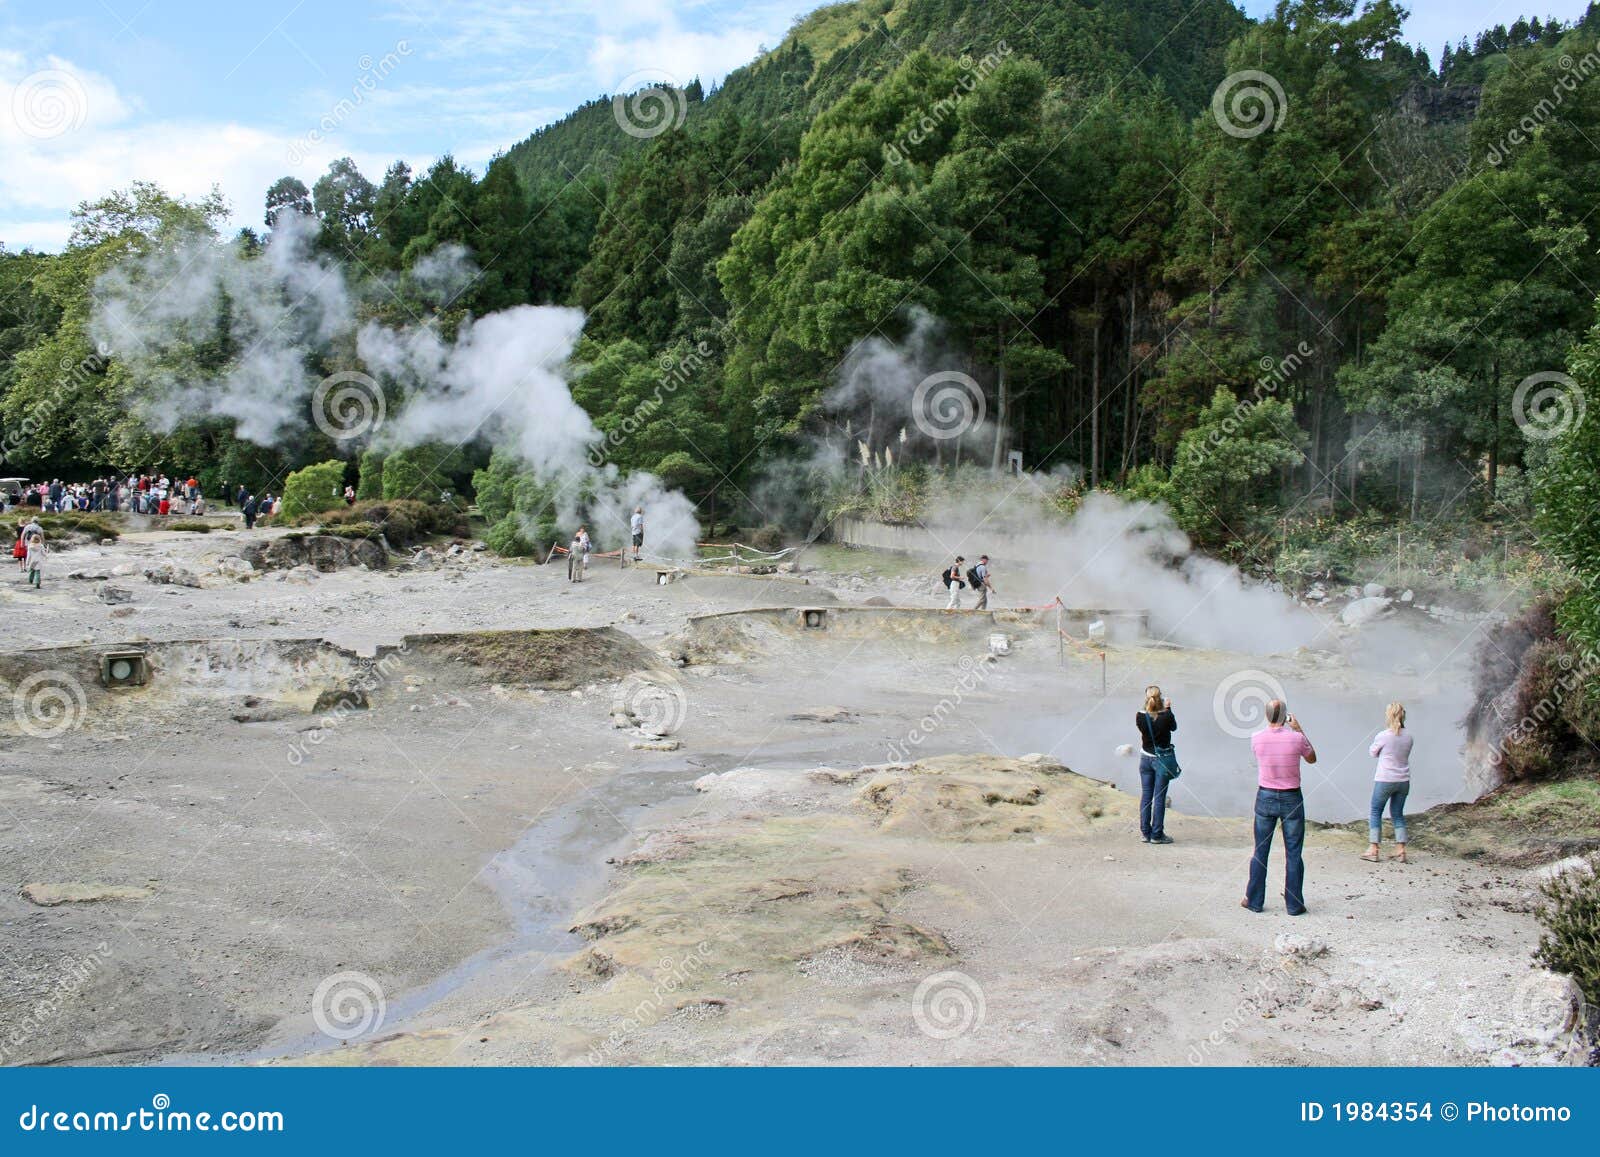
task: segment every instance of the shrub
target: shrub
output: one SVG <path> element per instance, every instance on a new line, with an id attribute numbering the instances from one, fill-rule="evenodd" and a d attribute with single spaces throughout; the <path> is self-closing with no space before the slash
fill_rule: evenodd
<path id="1" fill-rule="evenodd" d="M 502 556 L 509 557 L 527 557 L 535 555 L 539 547 L 526 538 L 516 515 L 508 514 L 490 528 L 485 536 L 485 543 L 489 549 Z"/>
<path id="2" fill-rule="evenodd" d="M 781 530 L 776 526 L 769 524 L 756 529 L 752 533 L 748 544 L 758 550 L 766 552 L 773 552 L 778 550 L 783 546 Z"/>
<path id="3" fill-rule="evenodd" d="M 1587 868 L 1569 871 L 1543 884 L 1540 888 L 1548 903 L 1537 914 L 1544 930 L 1534 957 L 1549 970 L 1571 976 L 1590 1008 L 1600 1007 L 1600 856 L 1590 856 Z"/>
<path id="4" fill-rule="evenodd" d="M 406 546 L 435 535 L 465 537 L 469 532 L 465 517 L 450 507 L 439 504 L 405 500 L 360 502 L 320 513 L 300 515 L 291 520 L 294 525 L 321 527 L 325 533 L 349 537 L 365 537 L 380 532 L 393 546 Z"/>
<path id="5" fill-rule="evenodd" d="M 387 500 L 410 500 L 433 502 L 443 491 L 455 489 L 450 476 L 460 467 L 460 454 L 451 447 L 433 445 L 423 445 L 394 452 L 384 457 L 381 469 L 382 497 Z"/>
<path id="6" fill-rule="evenodd" d="M 95 542 L 103 538 L 116 539 L 120 533 L 113 515 L 98 513 L 76 512 L 38 514 L 24 507 L 7 514 L 0 522 L 0 533 L 4 534 L 8 543 L 15 542 L 22 526 L 37 517 L 49 543 L 55 546 L 65 546 Z"/>
<path id="7" fill-rule="evenodd" d="M 332 509 L 341 505 L 346 463 L 338 460 L 330 460 L 308 466 L 289 474 L 285 482 L 281 513 L 288 518 Z"/>
<path id="8" fill-rule="evenodd" d="M 357 500 L 375 500 L 383 498 L 383 476 L 384 456 L 375 450 L 369 449 L 363 452 L 359 460 L 359 474 L 356 491 Z"/>

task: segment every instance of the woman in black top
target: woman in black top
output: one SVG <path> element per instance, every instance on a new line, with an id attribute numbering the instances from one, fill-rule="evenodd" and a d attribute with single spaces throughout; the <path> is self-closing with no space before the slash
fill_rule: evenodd
<path id="1" fill-rule="evenodd" d="M 1169 782 L 1160 770 L 1154 757 L 1155 747 L 1170 746 L 1177 723 L 1169 700 L 1165 698 L 1159 686 L 1152 685 L 1146 688 L 1143 711 L 1136 713 L 1136 726 L 1139 732 L 1141 756 L 1140 765 L 1141 792 L 1140 803 L 1140 827 L 1143 843 L 1169 844 L 1174 841 L 1164 833 L 1164 819 Z"/>

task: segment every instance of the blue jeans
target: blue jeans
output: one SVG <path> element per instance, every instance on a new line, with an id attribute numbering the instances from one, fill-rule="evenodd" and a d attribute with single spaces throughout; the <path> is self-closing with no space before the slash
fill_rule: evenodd
<path id="1" fill-rule="evenodd" d="M 1141 835 L 1149 840 L 1164 836 L 1164 818 L 1169 782 L 1161 772 L 1154 758 L 1141 753 L 1140 768 L 1141 790 L 1139 815 Z"/>
<path id="2" fill-rule="evenodd" d="M 1404 806 L 1410 787 L 1409 782 L 1393 782 L 1375 781 L 1370 804 L 1369 825 L 1369 841 L 1375 845 L 1380 841 L 1382 817 L 1386 804 L 1390 811 L 1396 843 L 1403 844 L 1407 842 L 1407 829 L 1404 814 Z"/>
<path id="3" fill-rule="evenodd" d="M 1277 824 L 1281 819 L 1286 859 L 1285 889 L 1284 893 L 1287 909 L 1291 915 L 1299 915 L 1306 910 L 1303 898 L 1304 869 L 1302 855 L 1305 827 L 1304 801 L 1301 791 L 1259 788 L 1255 806 L 1254 823 L 1254 852 L 1250 865 L 1246 896 L 1247 907 L 1260 912 L 1264 906 L 1268 856 Z"/>

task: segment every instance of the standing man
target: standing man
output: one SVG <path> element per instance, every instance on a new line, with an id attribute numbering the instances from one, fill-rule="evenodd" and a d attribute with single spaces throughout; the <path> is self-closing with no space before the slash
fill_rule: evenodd
<path id="1" fill-rule="evenodd" d="M 977 593 L 977 602 L 974 609 L 983 610 L 988 609 L 988 600 L 990 592 L 994 590 L 990 577 L 990 559 L 986 554 L 981 556 L 979 561 L 969 576 Z"/>
<path id="2" fill-rule="evenodd" d="M 1275 828 L 1282 821 L 1286 862 L 1284 896 L 1288 913 L 1293 916 L 1307 913 L 1303 897 L 1304 870 L 1302 856 L 1306 816 L 1301 786 L 1301 760 L 1315 765 L 1317 753 L 1294 715 L 1287 713 L 1285 702 L 1275 699 L 1266 704 L 1267 726 L 1252 737 L 1252 748 L 1258 764 L 1258 792 L 1254 813 L 1254 851 L 1249 871 L 1246 895 L 1240 906 L 1259 914 L 1264 908 L 1267 863 Z"/>
<path id="3" fill-rule="evenodd" d="M 962 565 L 965 557 L 957 555 L 951 566 L 941 573 L 941 579 L 948 592 L 947 609 L 960 610 L 960 591 L 965 588 Z"/>
<path id="4" fill-rule="evenodd" d="M 640 561 L 640 553 L 644 539 L 644 514 L 642 506 L 637 506 L 630 519 L 630 526 L 633 550 L 633 559 L 636 563 Z"/>
<path id="5" fill-rule="evenodd" d="M 241 505 L 241 509 L 247 531 L 254 528 L 258 511 L 257 502 L 253 495 L 247 495 Z"/>

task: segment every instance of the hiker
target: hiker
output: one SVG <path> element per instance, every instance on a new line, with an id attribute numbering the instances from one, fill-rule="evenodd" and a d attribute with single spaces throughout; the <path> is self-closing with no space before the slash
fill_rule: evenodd
<path id="1" fill-rule="evenodd" d="M 238 489 L 235 501 L 235 504 L 242 510 L 248 499 L 247 491 L 245 487 L 242 483 Z"/>
<path id="2" fill-rule="evenodd" d="M 969 572 L 968 577 L 970 584 L 977 593 L 976 610 L 985 610 L 988 606 L 989 593 L 994 590 L 990 577 L 990 559 L 986 554 L 981 556 L 977 565 Z"/>
<path id="3" fill-rule="evenodd" d="M 1163 757 L 1172 751 L 1172 732 L 1178 729 L 1171 703 L 1157 684 L 1146 687 L 1143 709 L 1136 713 L 1136 726 L 1140 734 L 1141 756 L 1139 770 L 1141 785 L 1139 819 L 1142 842 L 1149 844 L 1171 844 L 1175 841 L 1164 833 L 1164 818 L 1171 777 L 1163 767 Z"/>
<path id="4" fill-rule="evenodd" d="M 247 495 L 241 506 L 242 512 L 247 530 L 254 529 L 258 508 L 257 502 L 253 495 Z"/>
<path id="5" fill-rule="evenodd" d="M 344 488 L 343 496 L 346 506 L 353 506 L 356 501 L 356 493 L 353 486 L 347 484 Z"/>
<path id="6" fill-rule="evenodd" d="M 1259 914 L 1264 908 L 1267 864 L 1275 827 L 1282 820 L 1286 861 L 1284 896 L 1288 913 L 1294 917 L 1307 912 L 1303 897 L 1304 869 L 1302 855 L 1305 827 L 1305 813 L 1301 782 L 1301 760 L 1314 765 L 1317 761 L 1316 752 L 1295 716 L 1288 713 L 1284 702 L 1275 698 L 1266 705 L 1266 727 L 1252 736 L 1252 750 L 1257 760 L 1259 788 L 1254 811 L 1254 850 L 1250 865 L 1246 896 L 1240 906 Z"/>
<path id="7" fill-rule="evenodd" d="M 644 539 L 644 514 L 642 506 L 637 506 L 630 519 L 630 527 L 633 550 L 633 559 L 636 563 L 640 561 L 640 553 Z"/>
<path id="8" fill-rule="evenodd" d="M 1410 785 L 1410 758 L 1414 738 L 1405 727 L 1406 709 L 1399 701 L 1389 703 L 1386 710 L 1386 727 L 1375 736 L 1370 746 L 1370 754 L 1378 760 L 1369 812 L 1369 848 L 1360 858 L 1370 862 L 1379 862 L 1382 817 L 1386 804 L 1390 810 L 1396 847 L 1392 860 L 1398 863 L 1407 863 L 1407 830 L 1404 808 Z"/>
<path id="9" fill-rule="evenodd" d="M 948 591 L 948 596 L 946 609 L 960 610 L 960 593 L 965 587 L 962 565 L 965 561 L 963 556 L 957 555 L 953 564 L 941 573 L 941 581 Z"/>
<path id="10" fill-rule="evenodd" d="M 41 587 L 42 569 L 46 555 L 44 536 L 41 529 L 40 533 L 28 536 L 25 561 L 26 581 L 37 589 Z"/>

